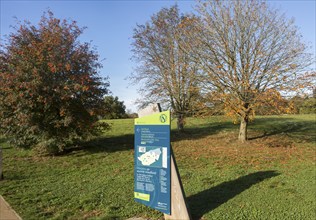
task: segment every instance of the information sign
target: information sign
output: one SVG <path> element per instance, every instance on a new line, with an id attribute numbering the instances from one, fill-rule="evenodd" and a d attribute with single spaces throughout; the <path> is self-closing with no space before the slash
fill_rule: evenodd
<path id="1" fill-rule="evenodd" d="M 134 197 L 136 201 L 160 211 L 166 214 L 170 215 L 171 210 L 170 205 L 170 184 L 171 186 L 170 177 L 170 111 L 166 111 L 135 119 L 135 152 L 134 165 L 135 163 L 134 172 Z"/>

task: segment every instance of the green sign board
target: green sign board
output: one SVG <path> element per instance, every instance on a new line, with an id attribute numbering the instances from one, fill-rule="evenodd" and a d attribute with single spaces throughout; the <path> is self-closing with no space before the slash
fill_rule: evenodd
<path id="1" fill-rule="evenodd" d="M 171 211 L 170 202 L 171 198 L 170 193 L 171 182 L 170 177 L 170 111 L 166 111 L 135 119 L 135 150 L 134 165 L 135 163 L 134 172 L 134 197 L 136 201 L 170 215 Z"/>

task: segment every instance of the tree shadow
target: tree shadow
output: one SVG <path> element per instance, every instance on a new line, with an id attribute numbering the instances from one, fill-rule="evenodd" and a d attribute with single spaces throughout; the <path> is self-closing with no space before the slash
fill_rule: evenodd
<path id="1" fill-rule="evenodd" d="M 2 144 L 6 143 L 9 139 L 10 138 L 1 137 L 0 135 L 0 144 Z"/>
<path id="2" fill-rule="evenodd" d="M 4 150 L 5 149 L 11 149 L 14 148 L 10 146 L 4 147 L 0 145 L 0 149 Z"/>
<path id="3" fill-rule="evenodd" d="M 98 153 L 102 152 L 106 152 L 110 153 L 113 152 L 130 150 L 134 148 L 134 134 L 126 134 L 128 135 L 115 136 L 105 137 L 107 136 L 98 137 L 91 140 L 82 143 L 78 146 L 66 149 L 57 155 L 58 156 L 65 156 L 71 153 L 75 153 L 80 151 L 84 151 L 89 153 L 90 154 Z"/>
<path id="4" fill-rule="evenodd" d="M 3 172 L 3 177 L 1 181 L 5 182 L 8 181 L 23 181 L 29 179 L 29 176 L 27 176 L 21 173 L 17 173 L 13 172 L 9 173 L 7 172 Z"/>
<path id="5" fill-rule="evenodd" d="M 285 118 L 259 118 L 250 124 L 249 131 L 256 131 L 256 136 L 250 137 L 249 140 L 253 140 L 279 134 L 286 134 L 289 136 L 299 138 L 311 142 L 315 141 L 316 138 L 315 127 L 314 123 L 310 121 L 296 121 L 291 118 Z M 65 155 L 72 152 L 79 151 L 85 151 L 89 153 L 112 152 L 130 150 L 134 149 L 134 133 L 115 136 L 102 136 L 80 144 L 81 146 L 65 150 L 61 155 Z M 196 140 L 225 131 L 231 132 L 234 131 L 238 131 L 238 126 L 229 121 L 218 121 L 195 125 L 190 125 L 185 128 L 184 132 L 179 132 L 175 129 L 171 129 L 171 142 L 176 142 L 184 140 Z M 263 133 L 259 136 L 257 131 Z"/>
<path id="6" fill-rule="evenodd" d="M 231 181 L 224 182 L 216 186 L 198 193 L 194 195 L 188 197 L 188 201 L 191 212 L 193 219 L 200 219 L 205 214 L 213 210 L 226 202 L 232 198 L 246 190 L 252 186 L 264 180 L 280 175 L 280 173 L 273 171 L 262 171 L 258 172 L 255 172 L 239 178 L 235 180 Z"/>
<path id="7" fill-rule="evenodd" d="M 260 119 L 256 120 L 254 130 L 260 130 L 264 133 L 262 134 L 254 137 L 250 137 L 249 140 L 253 140 L 262 138 L 281 134 L 286 135 L 293 138 L 298 138 L 305 141 L 310 142 L 314 142 L 316 139 L 316 135 L 315 131 L 316 127 L 316 123 L 312 121 L 293 121 L 293 119 L 289 118 L 291 120 L 287 121 L 287 118 L 282 118 L 278 119 L 276 118 L 272 119 L 268 119 L 264 118 Z M 268 127 L 267 124 L 272 124 Z M 259 128 L 262 127 L 261 129 Z"/>
<path id="8" fill-rule="evenodd" d="M 199 125 L 199 127 L 185 127 L 183 132 L 180 132 L 176 130 L 171 130 L 171 141 L 175 141 L 173 142 L 184 140 L 190 140 L 199 139 L 210 135 L 214 135 L 221 132 L 222 131 L 232 131 L 236 130 L 237 132 L 237 127 L 231 122 L 227 121 L 225 122 L 214 122 L 207 124 Z"/>
<path id="9" fill-rule="evenodd" d="M 104 151 L 109 152 L 123 151 L 130 150 L 134 148 L 134 134 L 126 134 L 126 135 L 107 137 L 100 137 L 93 140 L 85 143 L 85 149 L 92 153 L 96 153 Z"/>
<path id="10" fill-rule="evenodd" d="M 130 150 L 134 149 L 134 133 L 129 134 L 114 136 L 103 136 L 92 139 L 92 140 L 81 143 L 80 146 L 78 146 L 66 149 L 62 152 L 56 156 L 63 156 L 67 155 L 71 153 L 75 153 L 80 151 L 84 151 L 88 153 L 113 152 Z M 216 122 L 218 123 L 214 123 L 206 124 L 200 127 L 190 127 L 185 129 L 185 131 L 180 133 L 176 130 L 171 130 L 171 142 L 175 142 L 183 140 L 188 140 L 199 139 L 210 135 L 215 134 L 225 129 L 230 129 L 234 128 L 231 123 L 227 122 L 222 123 Z"/>

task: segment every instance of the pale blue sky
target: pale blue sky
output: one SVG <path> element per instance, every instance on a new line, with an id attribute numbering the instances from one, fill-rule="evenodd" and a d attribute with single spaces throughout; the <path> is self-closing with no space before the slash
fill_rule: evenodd
<path id="1" fill-rule="evenodd" d="M 129 82 L 125 79 L 133 70 L 136 65 L 130 59 L 132 55 L 131 50 L 131 46 L 133 30 L 137 24 L 143 24 L 150 19 L 151 14 L 158 12 L 163 7 L 172 5 L 176 2 L 179 6 L 181 12 L 188 12 L 193 10 L 194 1 L 154 1 L 149 0 L 129 1 L 109 1 L 105 0 L 93 1 L 74 1 L 70 0 L 62 1 L 44 1 L 36 0 L 30 1 L 0 0 L 0 34 L 1 38 L 14 30 L 9 27 L 15 24 L 14 15 L 20 20 L 29 20 L 33 24 L 37 24 L 44 11 L 50 8 L 56 17 L 70 19 L 77 21 L 80 27 L 86 26 L 87 28 L 81 37 L 81 41 L 86 42 L 92 41 L 92 45 L 96 47 L 99 54 L 103 61 L 103 68 L 100 72 L 101 76 L 109 76 L 111 85 L 110 90 L 124 102 L 128 109 L 137 110 L 133 103 L 136 99 L 141 97 L 137 94 L 137 87 L 133 86 L 129 86 Z M 311 52 L 315 54 L 315 36 L 316 4 L 314 0 L 283 0 L 279 1 L 271 0 L 268 2 L 275 7 L 280 8 L 289 17 L 294 17 L 297 25 L 300 29 L 305 42 L 309 42 L 312 47 Z"/>

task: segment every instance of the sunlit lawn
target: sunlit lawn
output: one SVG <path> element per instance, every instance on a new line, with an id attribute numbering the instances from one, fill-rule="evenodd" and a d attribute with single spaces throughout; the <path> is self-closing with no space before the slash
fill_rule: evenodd
<path id="1" fill-rule="evenodd" d="M 172 143 L 193 219 L 316 219 L 316 174 L 315 161 L 316 115 L 286 115 L 284 116 L 269 116 L 257 118 L 249 128 L 249 141 L 244 144 L 236 143 L 238 127 L 220 116 L 203 119 L 188 119 L 186 125 L 186 133 L 177 134 L 173 121 Z M 4 138 L 0 140 L 3 151 L 4 175 L 6 179 L 0 182 L 0 193 L 24 219 L 124 219 L 135 216 L 153 219 L 162 219 L 163 215 L 133 201 L 133 119 L 108 121 L 112 124 L 112 130 L 106 133 L 100 138 L 94 140 L 67 154 L 53 157 L 39 157 L 26 150 L 18 150 L 9 146 Z"/>

